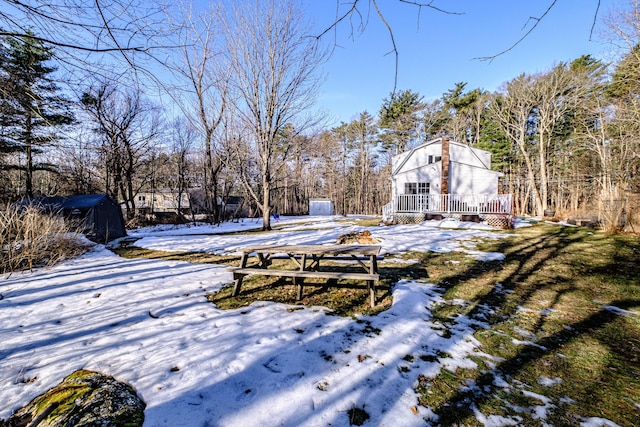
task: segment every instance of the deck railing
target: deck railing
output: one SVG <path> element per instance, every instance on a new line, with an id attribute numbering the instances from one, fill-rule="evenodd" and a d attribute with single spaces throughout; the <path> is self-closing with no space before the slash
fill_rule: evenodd
<path id="1" fill-rule="evenodd" d="M 382 218 L 384 222 L 391 220 L 394 212 L 393 206 L 394 206 L 393 200 L 382 207 Z"/>
<path id="2" fill-rule="evenodd" d="M 395 199 L 383 207 L 383 218 L 389 218 L 395 213 L 429 213 L 452 214 L 502 214 L 507 215 L 511 213 L 512 199 L 512 194 L 487 195 L 479 194 L 468 195 L 452 194 L 405 194 L 396 196 Z"/>

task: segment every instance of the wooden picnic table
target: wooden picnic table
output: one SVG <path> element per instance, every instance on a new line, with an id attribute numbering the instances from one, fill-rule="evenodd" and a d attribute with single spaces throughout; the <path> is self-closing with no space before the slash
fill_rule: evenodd
<path id="1" fill-rule="evenodd" d="M 329 245 L 261 245 L 244 247 L 239 249 L 242 254 L 240 266 L 228 268 L 233 272 L 234 278 L 233 296 L 239 295 L 243 279 L 247 275 L 254 274 L 293 278 L 294 283 L 297 287 L 297 300 L 302 299 L 303 287 L 305 278 L 317 278 L 338 280 L 342 279 L 365 280 L 369 291 L 371 308 L 375 306 L 375 285 L 379 280 L 377 261 L 381 247 L 373 245 L 346 244 L 348 245 L 333 244 Z M 340 266 L 332 266 L 332 271 L 320 270 L 320 264 L 322 260 L 349 261 L 359 266 L 364 272 L 354 272 Z M 273 259 L 280 259 L 282 258 L 292 260 L 294 269 L 269 269 Z M 247 266 L 248 262 L 255 258 L 256 262 L 253 266 Z"/>

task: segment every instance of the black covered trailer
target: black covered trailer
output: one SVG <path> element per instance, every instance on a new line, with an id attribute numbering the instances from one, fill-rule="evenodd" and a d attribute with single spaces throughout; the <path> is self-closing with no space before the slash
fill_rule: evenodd
<path id="1" fill-rule="evenodd" d="M 78 231 L 83 233 L 91 240 L 98 243 L 105 243 L 127 235 L 121 209 L 118 203 L 106 194 L 65 196 L 35 198 L 28 201 L 24 200 L 20 204 L 31 204 L 47 212 L 58 212 L 73 225 L 78 227 Z"/>

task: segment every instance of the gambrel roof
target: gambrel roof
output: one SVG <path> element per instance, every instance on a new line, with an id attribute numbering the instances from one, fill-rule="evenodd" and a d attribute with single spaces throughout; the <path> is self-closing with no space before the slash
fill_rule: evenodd
<path id="1" fill-rule="evenodd" d="M 469 155 L 464 156 L 460 155 L 455 155 L 461 160 L 450 160 L 453 163 L 463 164 L 470 167 L 482 169 L 502 177 L 503 173 L 491 170 L 490 166 L 491 152 L 453 141 L 449 141 L 450 149 L 455 147 L 455 151 L 462 150 Z M 419 151 L 442 144 L 442 137 L 426 142 L 416 147 L 409 151 L 394 156 L 393 164 L 392 176 L 406 171 L 405 167 L 416 155 Z M 420 163 L 414 169 L 426 166 L 426 164 Z"/>

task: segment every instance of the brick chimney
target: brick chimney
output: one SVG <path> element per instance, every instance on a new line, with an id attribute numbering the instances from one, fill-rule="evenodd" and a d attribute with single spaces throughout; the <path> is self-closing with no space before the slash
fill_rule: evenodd
<path id="1" fill-rule="evenodd" d="M 449 194 L 449 181 L 450 159 L 450 140 L 448 136 L 443 136 L 441 140 L 442 147 L 441 166 L 442 164 L 441 177 L 441 194 Z"/>

